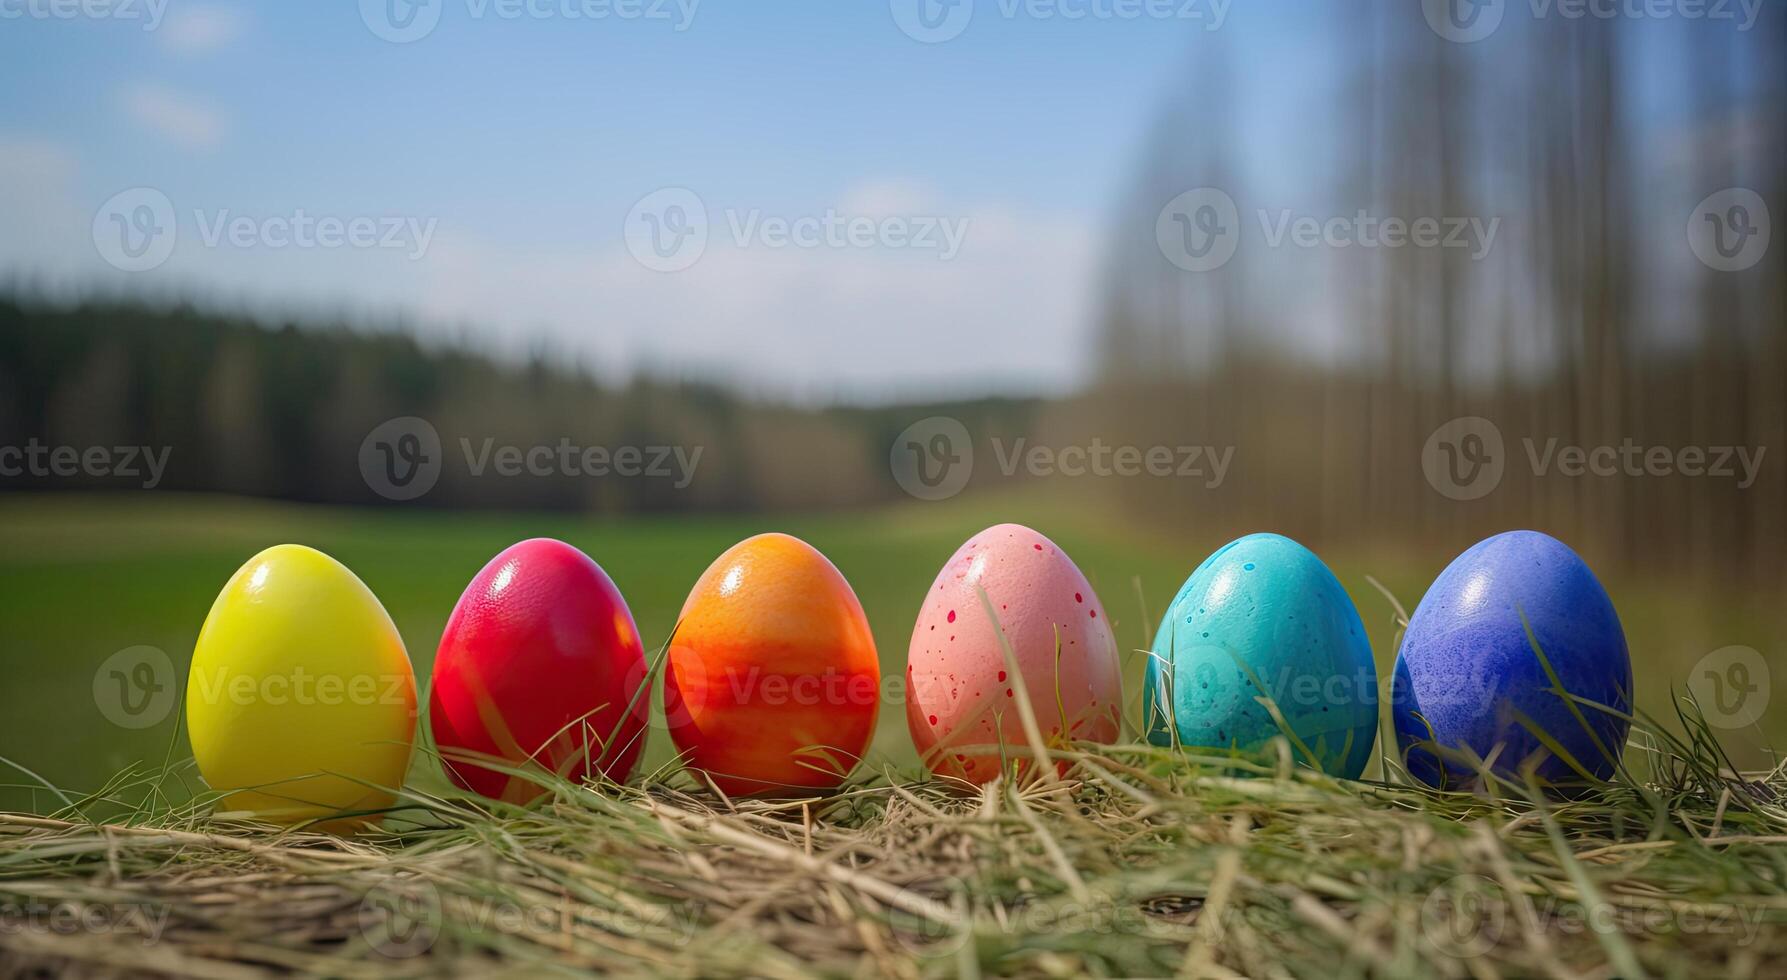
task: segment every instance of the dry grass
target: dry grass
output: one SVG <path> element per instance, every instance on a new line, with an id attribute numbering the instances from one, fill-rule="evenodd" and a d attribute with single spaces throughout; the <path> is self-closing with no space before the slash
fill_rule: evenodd
<path id="1" fill-rule="evenodd" d="M 56 816 L 0 815 L 0 888 L 9 912 L 0 934 L 0 969 L 234 977 L 291 971 L 342 976 L 472 974 L 553 970 L 688 975 L 1000 975 L 1493 976 L 1781 975 L 1787 968 L 1787 825 L 1780 772 L 1740 777 L 1723 771 L 1702 726 L 1676 740 L 1641 720 L 1629 756 L 1654 774 L 1561 802 L 1491 781 L 1477 794 L 1439 794 L 1389 781 L 1341 782 L 1291 765 L 1288 747 L 1269 758 L 1203 757 L 1146 745 L 1079 746 L 1067 779 L 987 785 L 977 793 L 895 773 L 863 775 L 830 797 L 770 802 L 724 800 L 683 772 L 657 773 L 637 787 L 584 786 L 543 778 L 552 792 L 529 808 L 408 793 L 381 833 L 353 838 L 216 822 L 199 804 L 146 810 L 104 825 L 81 818 L 82 810 L 166 776 L 129 777 Z"/>
<path id="2" fill-rule="evenodd" d="M 676 976 L 1549 976 L 1787 976 L 1787 772 L 1738 773 L 1693 701 L 1683 701 L 1670 725 L 1637 715 L 1616 779 L 1560 797 L 1461 757 L 1480 774 L 1473 792 L 1440 792 L 1412 784 L 1393 757 L 1380 754 L 1367 781 L 1338 780 L 1296 764 L 1292 742 L 1280 736 L 1262 756 L 1150 745 L 1045 744 L 1021 684 L 1016 702 L 1029 744 L 1003 747 L 1007 772 L 1036 774 L 971 788 L 901 771 L 860 772 L 832 795 L 771 801 L 727 799 L 694 773 L 670 765 L 629 785 L 575 783 L 541 770 L 507 769 L 547 791 L 529 806 L 405 789 L 378 831 L 355 837 L 233 823 L 213 815 L 211 795 L 172 804 L 161 787 L 190 778 L 191 762 L 122 776 L 51 815 L 0 814 L 0 971 L 241 977 L 290 972 L 352 977 L 608 972 Z"/>

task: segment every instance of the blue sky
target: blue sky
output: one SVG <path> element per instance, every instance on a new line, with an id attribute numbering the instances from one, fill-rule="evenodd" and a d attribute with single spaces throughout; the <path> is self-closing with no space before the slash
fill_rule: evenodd
<path id="1" fill-rule="evenodd" d="M 1169 98 L 1195 97 L 1196 62 L 1224 48 L 1241 145 L 1232 149 L 1243 205 L 1344 214 L 1333 194 L 1363 136 L 1335 116 L 1366 52 L 1347 53 L 1340 22 L 1365 8 L 1310 0 L 963 0 L 933 7 L 949 39 L 925 44 L 904 31 L 922 0 L 528 0 L 215 3 L 196 0 L 0 0 L 0 218 L 0 276 L 55 290 L 200 297 L 222 307 L 403 322 L 510 354 L 545 346 L 613 378 L 639 368 L 702 375 L 805 400 L 1064 391 L 1088 379 L 1102 258 L 1150 126 Z M 1341 345 L 1332 258 L 1282 250 L 1253 264 L 1252 284 L 1307 350 Z M 301 217 L 374 224 L 380 247 L 292 246 L 288 225 Z M 163 203 L 174 230 L 143 269 L 119 262 L 114 246 L 154 228 Z M 868 237 L 787 243 L 789 224 L 867 221 Z M 393 44 L 391 14 L 425 10 L 419 39 Z M 1471 50 L 1495 58 L 1531 26 L 1509 29 Z M 665 17 L 569 16 L 583 10 L 661 12 Z M 1634 69 L 1655 91 L 1668 61 Z M 698 216 L 706 239 L 672 234 Z M 658 242 L 680 249 L 667 264 L 650 255 Z M 59 16 L 87 2 L 109 16 Z"/>
<path id="2" fill-rule="evenodd" d="M 561 211 L 566 193 L 593 207 L 623 205 L 675 179 L 791 200 L 860 175 L 914 172 L 947 189 L 1094 207 L 1107 195 L 1117 164 L 1185 45 L 1186 30 L 1145 23 L 1078 25 L 986 17 L 950 44 L 921 46 L 897 31 L 885 3 L 705 1 L 681 33 L 666 22 L 472 16 L 473 0 L 446 0 L 438 28 L 418 42 L 394 46 L 375 37 L 351 4 L 254 3 L 203 5 L 167 0 L 167 15 L 154 31 L 137 21 L 11 20 L 0 35 L 0 80 L 35 97 L 7 100 L 6 123 L 87 150 L 95 189 L 145 177 L 233 194 L 276 195 L 281 187 L 361 193 L 397 203 L 460 194 L 476 183 L 465 217 L 522 222 Z M 129 116 L 123 93 L 138 85 L 178 94 L 218 122 L 217 140 L 172 138 Z"/>
<path id="3" fill-rule="evenodd" d="M 641 364 L 728 375 L 749 386 L 828 396 L 979 388 L 1054 390 L 1082 378 L 1097 239 L 1159 101 L 1204 30 L 1197 22 L 1038 19 L 983 0 L 965 31 L 947 43 L 921 44 L 898 29 L 889 2 L 704 0 L 683 31 L 672 20 L 567 18 L 567 1 L 538 3 L 550 16 L 505 18 L 479 0 L 443 0 L 434 30 L 410 44 L 382 41 L 353 3 L 164 3 L 140 2 L 103 19 L 20 16 L 0 22 L 0 83 L 14 94 L 0 110 L 0 164 L 15 190 L 3 203 L 16 212 L 2 258 L 14 276 L 146 293 L 197 292 L 229 305 L 412 314 L 433 329 L 473 328 L 480 341 L 521 350 L 543 338 L 609 372 Z M 810 250 L 712 246 L 694 268 L 669 275 L 635 267 L 620 230 L 636 200 L 669 185 L 694 189 L 712 213 L 794 217 L 836 212 L 968 220 L 962 253 L 949 262 L 887 248 Z M 202 224 L 219 216 L 288 216 L 301 208 L 312 215 L 433 218 L 435 234 L 420 261 L 380 252 L 206 245 Z M 100 259 L 89 224 L 113 193 L 143 185 L 163 192 L 175 207 L 178 245 L 154 270 L 119 273 Z"/>

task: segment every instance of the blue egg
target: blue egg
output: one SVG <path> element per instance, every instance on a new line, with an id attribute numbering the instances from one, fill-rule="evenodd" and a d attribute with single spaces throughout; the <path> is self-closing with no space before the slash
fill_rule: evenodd
<path id="1" fill-rule="evenodd" d="M 1632 669 L 1623 630 L 1611 600 L 1588 566 L 1568 546 L 1544 533 L 1523 530 L 1499 534 L 1476 544 L 1453 561 L 1433 583 L 1413 614 L 1395 666 L 1392 709 L 1399 746 L 1411 775 L 1432 786 L 1459 788 L 1475 777 L 1458 758 L 1442 760 L 1431 746 L 1467 751 L 1492 762 L 1494 771 L 1514 777 L 1530 759 L 1540 780 L 1562 785 L 1585 783 L 1580 769 L 1600 779 L 1613 773 L 1630 725 L 1626 720 L 1588 706 L 1572 705 L 1556 692 L 1537 651 L 1542 651 L 1565 691 L 1628 715 L 1631 703 Z M 1544 732 L 1576 765 L 1565 760 L 1536 733 Z"/>
<path id="2" fill-rule="evenodd" d="M 1172 745 L 1169 718 L 1181 745 L 1256 750 L 1283 731 L 1259 698 L 1269 696 L 1322 772 L 1357 779 L 1369 759 L 1377 722 L 1377 681 L 1371 649 L 1356 608 L 1338 580 L 1314 553 L 1291 539 L 1275 534 L 1252 534 L 1229 543 L 1210 556 L 1191 574 L 1167 611 L 1153 645 L 1144 680 L 1144 725 L 1151 743 Z M 1299 762 L 1313 761 L 1298 750 Z"/>

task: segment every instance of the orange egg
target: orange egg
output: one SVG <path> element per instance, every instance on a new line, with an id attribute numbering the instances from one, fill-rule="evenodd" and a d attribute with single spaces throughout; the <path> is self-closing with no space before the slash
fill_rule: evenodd
<path id="1" fill-rule="evenodd" d="M 857 597 L 840 572 L 816 549 L 789 534 L 771 533 L 752 537 L 728 549 L 702 575 L 686 600 L 670 649 L 665 674 L 664 706 L 670 734 L 686 765 L 708 774 L 722 791 L 731 795 L 787 794 L 837 787 L 860 760 L 875 730 L 880 694 L 879 662 L 870 629 Z"/>

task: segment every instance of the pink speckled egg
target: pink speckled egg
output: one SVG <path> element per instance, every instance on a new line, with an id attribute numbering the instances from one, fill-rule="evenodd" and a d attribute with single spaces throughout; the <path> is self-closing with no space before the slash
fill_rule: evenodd
<path id="1" fill-rule="evenodd" d="M 1042 735 L 1052 746 L 1078 739 L 1111 743 L 1119 734 L 1120 677 L 1116 644 L 1106 612 L 1083 574 L 1065 553 L 1041 533 L 1019 524 L 1000 524 L 976 534 L 954 553 L 927 592 L 910 641 L 907 674 L 907 714 L 910 731 L 921 758 L 935 774 L 977 784 L 999 775 L 1002 755 L 1019 768 L 1032 756 L 1014 696 L 1020 684 L 1028 693 Z M 1002 627 L 1015 655 L 1020 675 L 1012 678 L 998 639 L 997 627 Z M 999 624 L 990 620 L 976 588 L 985 589 Z"/>

